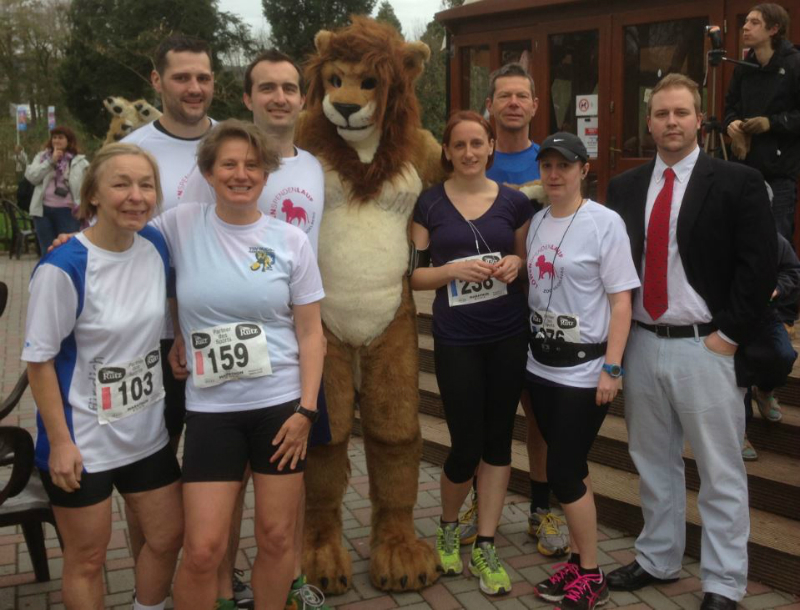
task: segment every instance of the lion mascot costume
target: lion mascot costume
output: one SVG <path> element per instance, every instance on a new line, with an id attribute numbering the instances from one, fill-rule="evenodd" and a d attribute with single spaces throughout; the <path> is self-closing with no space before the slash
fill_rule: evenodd
<path id="1" fill-rule="evenodd" d="M 364 17 L 353 17 L 351 25 L 335 32 L 321 31 L 315 37 L 316 52 L 305 67 L 308 84 L 307 107 L 296 132 L 298 145 L 316 155 L 325 170 L 325 210 L 320 228 L 319 263 L 326 292 L 321 308 L 327 342 L 324 379 L 332 436 L 330 444 L 309 450 L 306 474 L 307 501 L 303 564 L 309 579 L 331 595 L 345 592 L 352 582 L 351 559 L 342 542 L 342 503 L 349 475 L 348 442 L 354 424 L 354 404 L 358 403 L 368 470 L 371 506 L 370 577 L 376 588 L 388 591 L 417 590 L 438 579 L 437 558 L 431 546 L 415 536 L 412 511 L 416 501 L 422 444 L 418 415 L 418 346 L 414 306 L 407 276 L 409 257 L 408 229 L 416 200 L 424 186 L 443 179 L 439 158 L 442 149 L 430 133 L 421 129 L 414 85 L 431 53 L 423 42 L 405 42 L 394 28 Z"/>

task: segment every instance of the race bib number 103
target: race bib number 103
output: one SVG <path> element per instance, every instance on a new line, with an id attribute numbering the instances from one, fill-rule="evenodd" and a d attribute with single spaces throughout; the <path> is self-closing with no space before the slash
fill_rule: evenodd
<path id="1" fill-rule="evenodd" d="M 191 340 L 193 355 L 192 377 L 196 386 L 202 388 L 215 386 L 233 380 L 271 375 L 272 371 L 266 336 L 261 325 L 253 323 L 233 323 L 191 332 Z"/>
<path id="2" fill-rule="evenodd" d="M 161 399 L 164 395 L 160 357 L 160 350 L 156 348 L 145 356 L 126 363 L 103 366 L 98 370 L 95 385 L 98 421 L 102 426 L 139 412 Z"/>

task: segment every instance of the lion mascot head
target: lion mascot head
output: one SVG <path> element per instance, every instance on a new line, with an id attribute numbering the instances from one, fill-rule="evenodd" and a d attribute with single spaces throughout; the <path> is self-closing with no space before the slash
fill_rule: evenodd
<path id="1" fill-rule="evenodd" d="M 305 115 L 298 130 L 298 141 L 341 175 L 349 184 L 354 199 L 365 201 L 376 195 L 385 183 L 401 172 L 406 163 L 414 162 L 423 140 L 429 146 L 433 137 L 420 129 L 420 113 L 414 86 L 430 56 L 430 49 L 423 42 L 406 42 L 393 27 L 365 17 L 353 16 L 351 25 L 337 31 L 320 31 L 315 38 L 316 52 L 307 63 L 305 73 L 308 84 Z"/>

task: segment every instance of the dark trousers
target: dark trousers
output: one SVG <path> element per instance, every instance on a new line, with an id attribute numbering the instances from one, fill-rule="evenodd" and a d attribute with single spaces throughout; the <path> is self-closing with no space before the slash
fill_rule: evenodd
<path id="1" fill-rule="evenodd" d="M 74 233 L 80 231 L 80 221 L 72 215 L 72 208 L 62 207 L 50 207 L 46 205 L 43 208 L 43 216 L 39 217 L 33 217 L 35 231 L 41 248 L 42 256 L 46 253 L 48 248 L 59 234 L 64 233 Z"/>
<path id="2" fill-rule="evenodd" d="M 780 178 L 774 178 L 767 181 L 772 189 L 773 192 L 772 209 L 777 231 L 791 243 L 793 243 L 795 211 L 797 199 L 797 184 L 795 179 L 782 177 Z"/>
<path id="3" fill-rule="evenodd" d="M 769 371 L 771 374 L 756 374 L 749 378 L 754 380 L 754 385 L 764 392 L 769 392 L 785 384 L 787 375 L 795 361 L 797 354 L 792 345 L 790 338 L 782 322 L 775 318 L 759 335 L 759 343 L 769 346 L 771 354 L 771 363 L 763 363 L 758 367 L 763 371 Z M 746 424 L 753 418 L 751 387 L 748 387 L 744 399 L 745 404 Z"/>

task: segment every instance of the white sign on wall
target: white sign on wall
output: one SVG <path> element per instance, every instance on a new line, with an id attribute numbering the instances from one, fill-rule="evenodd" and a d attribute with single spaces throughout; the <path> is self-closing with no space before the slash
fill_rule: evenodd
<path id="1" fill-rule="evenodd" d="M 598 95 L 594 94 L 592 95 L 580 95 L 576 96 L 576 116 L 598 116 Z"/>

